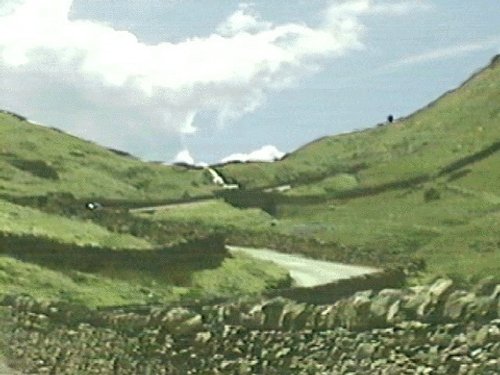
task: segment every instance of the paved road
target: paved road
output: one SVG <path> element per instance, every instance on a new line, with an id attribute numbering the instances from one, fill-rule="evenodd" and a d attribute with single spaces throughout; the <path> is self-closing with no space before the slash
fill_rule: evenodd
<path id="1" fill-rule="evenodd" d="M 195 206 L 199 206 L 211 203 L 216 200 L 212 198 L 206 198 L 208 199 L 203 199 L 195 201 L 182 202 L 163 205 L 157 206 L 143 207 L 139 208 L 129 209 L 129 212 L 135 213 L 146 212 L 153 212 L 162 210 L 173 209 L 177 208 Z"/>
<path id="2" fill-rule="evenodd" d="M 333 262 L 316 260 L 304 257 L 300 255 L 282 253 L 268 249 L 257 249 L 232 246 L 227 247 L 232 252 L 240 252 L 264 260 L 271 261 L 290 271 L 290 276 L 294 279 L 296 286 L 307 287 L 312 287 L 332 282 L 336 280 L 347 279 L 352 277 L 375 272 L 380 271 L 379 269 L 361 266 L 356 266 Z"/>

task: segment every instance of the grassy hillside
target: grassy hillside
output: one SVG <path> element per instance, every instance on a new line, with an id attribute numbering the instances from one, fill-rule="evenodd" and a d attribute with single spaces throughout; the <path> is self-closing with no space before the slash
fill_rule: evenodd
<path id="1" fill-rule="evenodd" d="M 104 197 L 108 199 L 134 199 L 141 200 L 178 199 L 183 197 L 207 194 L 212 188 L 210 176 L 205 171 L 143 162 L 131 156 L 104 148 L 53 129 L 32 124 L 11 114 L 0 112 L 0 195 L 28 196 L 43 195 L 49 192 L 68 192 L 77 197 Z"/>
<path id="2" fill-rule="evenodd" d="M 218 168 L 227 179 L 238 182 L 253 191 L 238 193 L 258 198 L 257 188 L 291 183 L 292 189 L 281 195 L 265 198 L 275 202 L 275 221 L 258 216 L 248 210 L 245 218 L 236 218 L 234 207 L 218 206 L 216 218 L 201 207 L 155 214 L 151 219 L 175 222 L 196 218 L 200 225 L 222 227 L 224 222 L 235 231 L 245 231 L 237 223 L 243 223 L 254 235 L 246 241 L 255 245 L 261 238 L 263 247 L 271 238 L 297 238 L 296 242 L 287 241 L 288 251 L 303 250 L 302 242 L 307 239 L 313 240 L 309 253 L 335 260 L 337 251 L 363 254 L 369 262 L 370 254 L 381 259 L 404 259 L 408 256 L 426 259 L 427 269 L 423 279 L 443 273 L 465 282 L 492 275 L 500 278 L 500 236 L 498 232 L 500 208 L 500 58 L 496 57 L 492 63 L 469 79 L 461 86 L 405 119 L 363 131 L 324 138 L 306 145 L 278 163 L 229 164 Z"/>
<path id="3" fill-rule="evenodd" d="M 340 173 L 349 174 L 359 182 L 360 186 L 370 186 L 437 172 L 443 167 L 450 163 L 486 148 L 500 139 L 500 58 L 496 57 L 487 67 L 476 74 L 459 88 L 446 94 L 425 108 L 406 118 L 400 119 L 394 123 L 352 133 L 322 138 L 307 145 L 292 153 L 282 161 L 271 163 L 230 164 L 217 169 L 229 180 L 236 181 L 246 187 L 251 188 L 284 184 L 305 185 L 314 181 L 312 188 L 316 186 L 316 182 Z"/>
<path id="4" fill-rule="evenodd" d="M 71 244 L 79 246 L 97 246 L 115 248 L 127 248 L 146 249 L 151 248 L 151 244 L 144 239 L 127 234 L 113 233 L 100 226 L 88 221 L 67 218 L 52 214 L 48 214 L 28 207 L 24 207 L 0 200 L 0 233 L 18 236 L 27 236 L 40 237 L 54 240 L 61 243 Z"/>
<path id="5" fill-rule="evenodd" d="M 19 206 L 0 199 L 0 300 L 4 294 L 28 294 L 38 299 L 71 301 L 91 306 L 100 306 L 170 302 L 182 299 L 243 295 L 257 293 L 287 281 L 288 277 L 285 271 L 275 265 L 241 256 L 230 257 L 214 268 L 211 261 L 207 259 L 205 268 L 180 262 L 168 265 L 161 257 L 157 261 L 163 265 L 162 273 L 155 269 L 145 270 L 146 260 L 131 267 L 119 256 L 121 250 L 136 251 L 136 257 L 143 251 L 146 256 L 154 246 L 147 240 L 125 233 L 112 232 L 91 221 L 45 213 L 32 208 Z M 86 271 L 89 256 L 97 257 L 90 270 Z M 23 241 L 33 249 L 20 248 L 16 241 Z M 94 255 L 88 254 L 74 254 L 78 250 L 84 252 L 92 251 Z M 193 262 L 200 262 L 199 256 Z M 112 257 L 116 250 L 116 260 Z M 207 251 L 205 256 L 211 257 Z"/>
<path id="6" fill-rule="evenodd" d="M 227 258 L 214 268 L 214 261 L 207 259 L 205 269 L 199 265 L 203 249 L 192 264 L 167 264 L 161 274 L 156 269 L 146 273 L 140 258 L 141 251 L 152 250 L 167 244 L 190 241 L 193 235 L 176 234 L 172 229 L 163 234 L 161 227 L 148 227 L 147 223 L 129 222 L 126 214 L 119 211 L 87 212 L 77 200 L 86 199 L 120 200 L 125 206 L 133 202 L 152 202 L 184 199 L 211 194 L 214 187 L 209 172 L 177 166 L 168 166 L 144 162 L 125 153 L 107 149 L 64 133 L 58 130 L 29 123 L 20 116 L 0 111 L 0 295 L 11 293 L 27 293 L 37 298 L 70 300 L 92 306 L 175 301 L 184 298 L 196 298 L 256 293 L 289 280 L 286 271 L 274 265 L 239 256 Z M 133 270 L 124 260 L 121 250 L 133 252 L 139 263 Z M 86 271 L 89 261 L 100 255 L 107 261 L 96 261 L 92 270 Z M 165 263 L 160 250 L 156 250 L 159 264 Z M 87 252 L 79 257 L 77 251 Z M 77 199 L 76 206 L 71 196 Z M 116 260 L 112 255 L 116 249 Z"/>
<path id="7" fill-rule="evenodd" d="M 180 286 L 136 272 L 130 272 L 124 277 L 108 276 L 97 273 L 80 272 L 75 270 L 58 270 L 0 255 L 0 296 L 10 294 L 27 294 L 39 300 L 62 300 L 81 304 L 91 307 L 136 304 L 165 303 L 174 302 L 183 299 L 223 297 L 258 294 L 267 288 L 272 288 L 287 282 L 288 278 L 286 271 L 272 264 L 239 255 L 227 259 L 217 268 L 192 272 L 190 284 Z"/>
<path id="8" fill-rule="evenodd" d="M 11 114 L 0 112 L 0 198 L 0 235 L 46 241 L 71 249 L 112 248 L 106 256 L 113 258 L 114 250 L 135 249 L 134 256 L 144 257 L 142 252 L 163 245 L 214 233 L 222 234 L 232 244 L 274 247 L 287 252 L 301 252 L 321 258 L 380 265 L 420 258 L 426 260 L 427 268 L 419 277 L 425 279 L 444 274 L 466 283 L 490 275 L 500 278 L 500 96 L 500 62 L 498 58 L 457 89 L 407 118 L 360 132 L 324 138 L 306 145 L 278 163 L 231 164 L 218 168 L 226 178 L 251 189 L 252 199 L 267 200 L 275 205 L 272 215 L 257 208 L 241 209 L 216 199 L 189 205 L 178 205 L 152 214 L 117 211 L 86 212 L 79 208 L 66 210 L 64 200 L 43 205 L 43 200 L 31 198 L 54 193 L 69 193 L 78 199 L 95 197 L 126 202 L 143 201 L 147 207 L 156 201 L 185 199 L 212 194 L 215 189 L 207 171 L 147 163 L 51 129 L 31 124 Z M 165 269 L 162 275 L 139 267 L 135 270 L 105 264 L 93 273 L 69 265 L 22 261 L 7 250 L 0 258 L 0 293 L 28 293 L 40 298 L 74 300 L 91 306 L 166 301 L 182 299 L 255 293 L 287 281 L 286 273 L 279 267 L 243 257 L 227 258 L 214 267 L 208 258 L 205 269 L 183 265 L 181 270 Z M 258 188 L 290 183 L 293 189 L 270 197 Z M 173 275 L 185 271 L 183 282 L 178 283 Z"/>

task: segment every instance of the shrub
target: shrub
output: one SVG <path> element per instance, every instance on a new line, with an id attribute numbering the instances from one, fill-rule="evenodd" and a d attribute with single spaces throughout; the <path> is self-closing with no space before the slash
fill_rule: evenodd
<path id="1" fill-rule="evenodd" d="M 10 164 L 18 169 L 31 174 L 37 177 L 54 180 L 58 180 L 59 176 L 56 170 L 46 162 L 42 160 L 32 160 L 18 159 L 10 160 Z"/>
<path id="2" fill-rule="evenodd" d="M 440 199 L 440 193 L 437 189 L 433 188 L 430 188 L 424 192 L 424 201 L 427 202 Z"/>

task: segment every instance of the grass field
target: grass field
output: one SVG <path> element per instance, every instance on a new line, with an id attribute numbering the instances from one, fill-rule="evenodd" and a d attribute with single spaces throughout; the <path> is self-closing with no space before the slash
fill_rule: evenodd
<path id="1" fill-rule="evenodd" d="M 238 255 L 231 258 L 227 258 L 220 267 L 210 270 L 203 270 L 195 272 L 191 275 L 192 280 L 189 286 L 178 286 L 160 281 L 154 278 L 149 278 L 142 274 L 129 272 L 126 278 L 108 277 L 97 274 L 80 272 L 71 270 L 59 271 L 24 262 L 5 256 L 0 256 L 0 294 L 28 294 L 39 300 L 60 300 L 83 304 L 91 307 L 133 304 L 166 303 L 177 301 L 184 298 L 200 298 L 223 297 L 257 294 L 268 288 L 275 286 L 288 280 L 287 273 L 279 267 L 273 264 Z"/>
<path id="2" fill-rule="evenodd" d="M 72 219 L 52 214 L 48 214 L 28 207 L 19 206 L 6 201 L 0 200 L 0 232 L 20 236 L 31 236 L 47 238 L 63 243 L 79 245 L 80 246 L 97 246 L 115 248 L 129 248 L 146 249 L 151 248 L 151 244 L 144 239 L 133 236 L 129 234 L 123 234 L 111 232 L 89 221 L 85 221 L 73 218 Z"/>

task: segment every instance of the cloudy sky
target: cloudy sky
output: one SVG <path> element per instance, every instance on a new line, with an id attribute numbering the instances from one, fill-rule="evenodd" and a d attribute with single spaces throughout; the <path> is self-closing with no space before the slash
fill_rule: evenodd
<path id="1" fill-rule="evenodd" d="M 224 0 L 0 0 L 0 107 L 19 113 L 39 123 L 55 126 L 75 135 L 130 152 L 147 160 L 172 161 L 176 159 L 215 162 L 228 158 L 256 158 L 288 152 L 318 137 L 373 126 L 392 114 L 396 117 L 407 115 L 460 83 L 500 52 L 500 6 L 497 0 L 352 0 L 284 0 L 241 2 Z"/>

